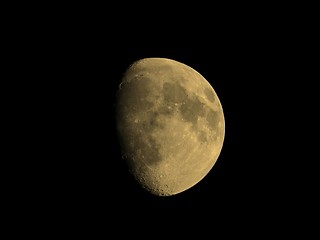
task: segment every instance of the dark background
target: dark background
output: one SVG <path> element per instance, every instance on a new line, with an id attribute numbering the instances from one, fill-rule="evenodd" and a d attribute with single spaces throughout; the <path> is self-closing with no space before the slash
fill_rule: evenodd
<path id="1" fill-rule="evenodd" d="M 278 98 L 281 94 L 279 84 L 282 79 L 278 68 L 283 66 L 280 40 L 271 39 L 252 29 L 235 29 L 231 33 L 218 35 L 204 35 L 199 33 L 199 37 L 189 39 L 185 36 L 168 36 L 164 39 L 151 35 L 144 35 L 137 38 L 137 32 L 130 35 L 122 34 L 120 40 L 115 34 L 110 36 L 93 34 L 91 38 L 78 41 L 74 37 L 61 44 L 63 51 L 62 62 L 57 62 L 57 69 L 66 68 L 60 74 L 64 75 L 58 80 L 62 103 L 57 95 L 59 105 L 58 126 L 61 140 L 57 142 L 59 168 L 58 173 L 62 175 L 62 181 L 58 180 L 61 191 L 57 189 L 62 206 L 72 210 L 72 213 L 98 216 L 102 214 L 114 216 L 119 214 L 125 218 L 131 218 L 137 214 L 142 217 L 152 213 L 156 216 L 179 216 L 185 212 L 222 218 L 229 214 L 233 220 L 242 221 L 244 214 L 247 218 L 257 219 L 275 214 L 275 207 L 286 211 L 286 198 L 282 198 L 291 186 L 281 175 L 285 173 L 283 167 L 287 159 L 283 158 L 282 134 L 279 126 L 285 124 L 281 118 L 284 110 Z M 114 113 L 115 94 L 124 71 L 134 61 L 145 57 L 162 57 L 169 58 L 185 63 L 200 72 L 214 87 L 223 105 L 226 123 L 225 141 L 220 157 L 211 172 L 196 186 L 176 196 L 168 197 L 155 197 L 146 192 L 135 183 L 129 174 L 120 153 L 115 130 Z M 108 43 L 108 38 L 116 37 Z M 286 131 L 282 126 L 281 131 Z"/>
<path id="2" fill-rule="evenodd" d="M 57 228 L 76 229 L 81 225 L 86 229 L 91 227 L 99 232 L 108 231 L 125 233 L 132 226 L 138 226 L 135 230 L 151 225 L 162 237 L 171 229 L 186 232 L 197 229 L 218 231 L 226 235 L 236 233 L 252 234 L 252 229 L 263 235 L 286 230 L 298 225 L 310 211 L 307 206 L 311 197 L 308 186 L 302 179 L 310 165 L 301 163 L 307 159 L 306 152 L 300 153 L 306 138 L 299 136 L 303 132 L 301 120 L 308 114 L 300 96 L 306 89 L 303 81 L 295 81 L 301 73 L 300 56 L 303 50 L 297 37 L 299 23 L 281 12 L 241 12 L 234 9 L 216 17 L 219 10 L 201 14 L 166 18 L 167 11 L 159 15 L 145 12 L 128 16 L 122 12 L 111 18 L 110 12 L 104 13 L 70 10 L 61 10 L 53 13 L 43 12 L 32 20 L 19 22 L 18 35 L 13 42 L 20 57 L 12 56 L 28 66 L 19 70 L 24 77 L 20 87 L 22 93 L 28 88 L 26 100 L 19 103 L 25 110 L 21 113 L 22 127 L 26 133 L 21 141 L 30 143 L 23 152 L 25 161 L 21 164 L 24 180 L 19 183 L 17 206 L 23 210 L 26 222 L 30 216 L 57 224 Z M 194 187 L 175 196 L 159 197 L 151 195 L 137 185 L 129 173 L 120 152 L 115 129 L 114 108 L 115 95 L 123 73 L 130 64 L 143 57 L 159 57 L 170 58 L 186 64 L 198 71 L 209 81 L 217 93 L 223 106 L 226 124 L 225 140 L 219 159 L 208 175 Z"/>

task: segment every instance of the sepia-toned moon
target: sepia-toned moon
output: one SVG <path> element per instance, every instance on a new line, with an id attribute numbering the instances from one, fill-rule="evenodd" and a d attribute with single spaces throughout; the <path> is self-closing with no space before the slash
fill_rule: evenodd
<path id="1" fill-rule="evenodd" d="M 122 154 L 132 175 L 142 187 L 154 195 L 163 196 L 169 196 L 177 194 L 189 189 L 201 181 L 213 167 L 221 152 L 225 135 L 225 120 L 221 103 L 215 90 L 201 74 L 191 67 L 178 61 L 166 58 L 145 58 L 132 63 L 124 73 L 117 93 L 116 104 L 116 116 L 117 132 Z"/>

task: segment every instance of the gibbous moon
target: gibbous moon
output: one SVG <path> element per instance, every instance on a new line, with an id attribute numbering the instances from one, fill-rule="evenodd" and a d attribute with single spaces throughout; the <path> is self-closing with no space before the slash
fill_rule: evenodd
<path id="1" fill-rule="evenodd" d="M 209 172 L 216 162 L 222 149 L 225 133 L 225 121 L 222 106 L 216 92 L 206 79 L 194 69 L 183 63 L 167 58 L 145 58 L 132 63 L 125 71 L 117 93 L 116 104 L 116 117 L 117 131 L 122 154 L 132 175 L 141 186 L 154 195 L 163 196 L 169 196 L 177 194 L 189 189 L 201 181 Z"/>

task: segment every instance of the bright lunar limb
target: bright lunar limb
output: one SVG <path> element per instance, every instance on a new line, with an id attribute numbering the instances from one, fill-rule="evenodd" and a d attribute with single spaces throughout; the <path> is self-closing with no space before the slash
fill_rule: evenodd
<path id="1" fill-rule="evenodd" d="M 119 141 L 122 153 L 127 162 L 129 170 L 140 185 L 154 195 L 167 196 L 178 194 L 192 187 L 202 180 L 209 172 L 216 162 L 222 149 L 225 133 L 225 121 L 222 106 L 216 92 L 207 80 L 194 69 L 178 61 L 166 58 L 143 58 L 130 65 L 124 73 L 117 95 L 116 106 L 116 119 Z"/>

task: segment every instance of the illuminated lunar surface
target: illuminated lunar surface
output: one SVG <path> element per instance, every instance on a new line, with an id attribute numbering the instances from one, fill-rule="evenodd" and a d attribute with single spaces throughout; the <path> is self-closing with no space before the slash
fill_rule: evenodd
<path id="1" fill-rule="evenodd" d="M 119 141 L 122 153 L 127 162 L 129 170 L 140 185 L 152 194 L 160 196 L 171 196 L 182 192 L 194 186 L 206 176 L 217 161 L 223 146 L 225 131 L 225 121 L 221 103 L 214 89 L 202 75 L 187 65 L 171 59 L 163 58 L 145 58 L 137 61 L 130 65 L 124 73 L 117 95 L 116 104 L 116 119 Z"/>

